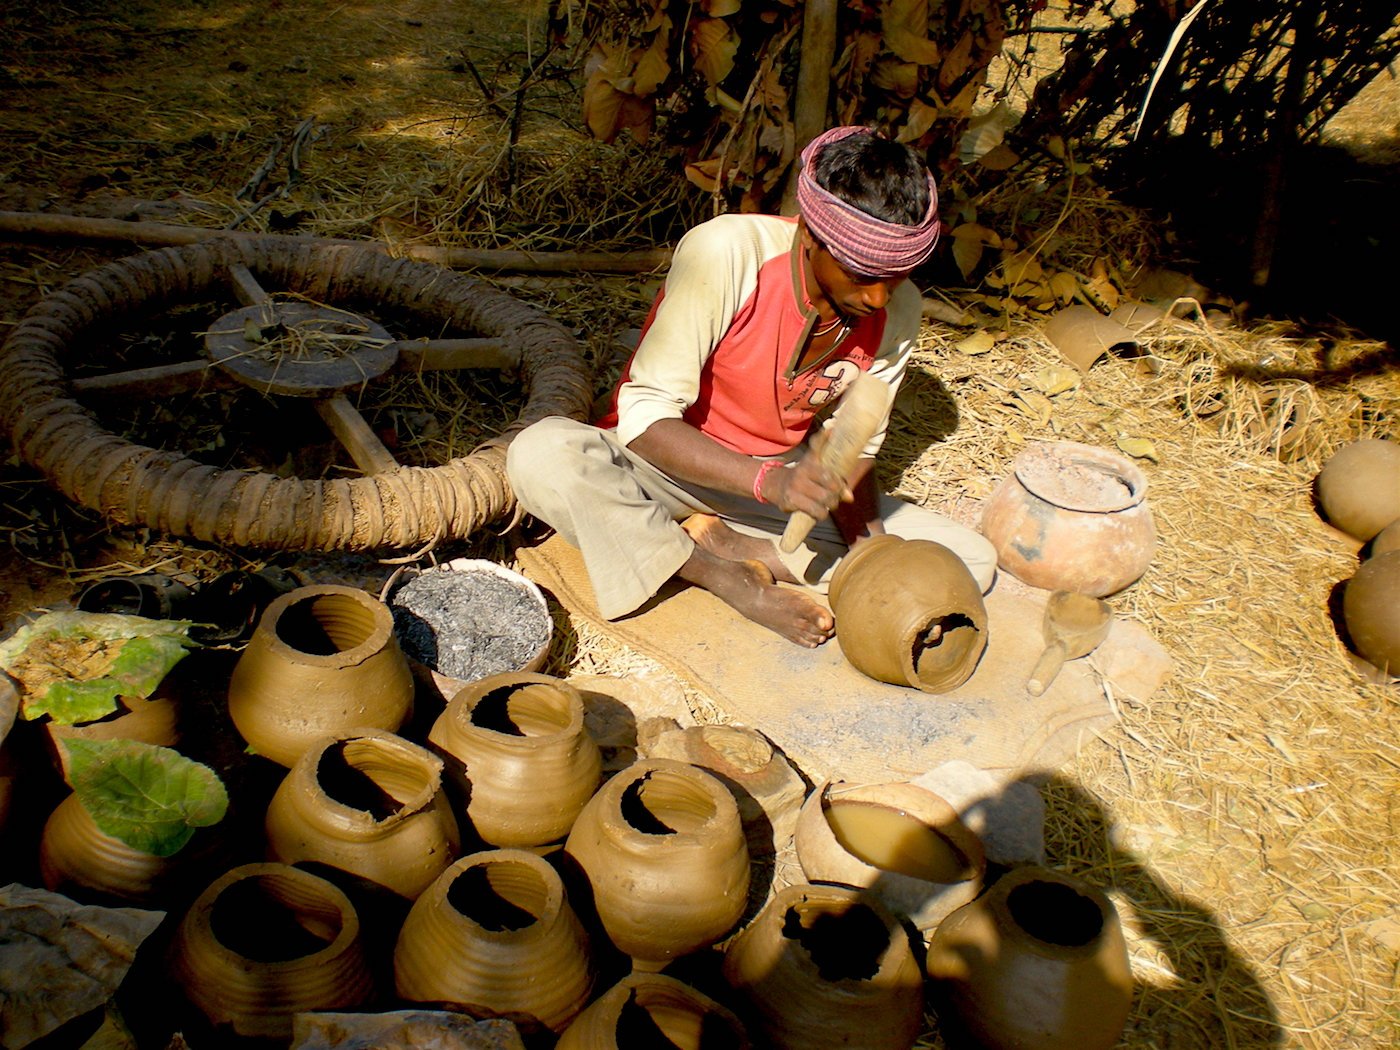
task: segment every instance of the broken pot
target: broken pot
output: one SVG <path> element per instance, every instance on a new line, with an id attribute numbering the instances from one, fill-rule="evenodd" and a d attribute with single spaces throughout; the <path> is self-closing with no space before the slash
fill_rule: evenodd
<path id="1" fill-rule="evenodd" d="M 751 1045 L 742 1024 L 732 1012 L 708 996 L 671 977 L 650 973 L 634 973 L 620 981 L 579 1014 L 557 1042 L 555 1050 L 653 1050 L 661 1046 L 684 1050 L 747 1050 Z"/>
<path id="2" fill-rule="evenodd" d="M 996 487 L 983 509 L 982 532 L 998 552 L 998 566 L 1024 582 L 1043 589 L 1073 591 L 1100 598 L 1118 592 L 1141 577 L 1152 560 L 1156 539 L 1155 523 L 1145 497 L 1149 483 L 1141 470 L 1126 458 L 1097 447 L 1068 441 L 1034 443 L 1012 461 L 1010 474 Z"/>
<path id="3" fill-rule="evenodd" d="M 829 599 L 836 621 L 836 635 L 843 653 L 855 668 L 873 679 L 933 693 L 947 692 L 964 683 L 973 673 L 988 641 L 988 618 L 980 587 L 965 564 L 948 548 L 929 540 L 908 540 L 886 534 L 863 541 L 841 560 L 829 584 Z"/>
<path id="4" fill-rule="evenodd" d="M 642 970 L 658 970 L 673 959 L 717 942 L 731 930 L 744 912 L 749 884 L 749 857 L 737 806 L 727 788 L 710 774 L 690 764 L 665 759 L 649 759 L 637 763 L 613 777 L 584 807 L 565 842 L 564 853 L 586 882 L 597 917 L 612 942 Z"/>
<path id="5" fill-rule="evenodd" d="M 1016 869 L 996 882 L 986 894 L 951 915 L 939 927 L 929 946 L 925 970 L 960 1026 L 987 1050 L 1104 1050 L 1115 1045 L 1124 1027 L 1131 1001 L 1133 981 L 1118 915 L 1103 893 L 1079 879 L 1039 867 Z"/>
<path id="6" fill-rule="evenodd" d="M 403 925 L 394 952 L 395 981 L 399 996 L 410 1001 L 453 1004 L 478 1017 L 507 1017 L 526 1029 L 562 1031 L 586 1004 L 594 982 L 594 968 L 585 930 L 567 901 L 561 878 L 546 860 L 524 850 L 491 850 L 465 857 L 453 864 L 416 900 Z"/>
<path id="7" fill-rule="evenodd" d="M 904 926 L 886 909 L 861 891 L 843 887 L 797 884 L 780 889 L 755 919 L 728 946 L 723 965 L 724 979 L 745 998 L 761 1031 L 763 1045 L 783 1050 L 805 1050 L 812 1047 L 858 1046 L 865 1050 L 909 1050 L 923 1027 L 923 977 Z"/>
<path id="8" fill-rule="evenodd" d="M 238 1036 L 286 1041 L 292 1035 L 294 1014 L 307 1011 L 354 1008 L 368 1001 L 374 992 L 361 941 L 359 918 L 346 895 L 327 880 L 300 869 L 277 863 L 246 864 L 226 873 L 202 893 L 183 918 L 172 941 L 169 966 L 174 981 L 217 1029 L 227 1026 Z"/>
<path id="9" fill-rule="evenodd" d="M 950 913 L 975 898 L 981 889 L 985 863 L 982 846 L 976 835 L 964 825 L 951 805 L 930 791 L 907 783 L 856 785 L 838 782 L 821 785 L 809 795 L 798 820 L 793 843 L 803 872 L 812 883 L 835 883 L 869 891 L 897 915 L 909 918 L 921 931 L 930 931 Z"/>
<path id="10" fill-rule="evenodd" d="M 365 729 L 325 738 L 308 748 L 282 781 L 269 804 L 265 820 L 268 859 L 290 864 L 317 864 L 346 873 L 413 901 L 456 859 L 460 849 L 457 823 L 441 786 L 442 760 L 425 749 L 385 731 Z"/>
<path id="11" fill-rule="evenodd" d="M 428 742 L 446 758 L 446 772 L 466 799 L 466 814 L 479 839 L 492 846 L 527 848 L 557 842 L 567 835 L 581 809 L 597 789 L 603 765 L 600 750 L 585 728 L 583 700 L 578 691 L 560 679 L 538 673 L 506 673 L 487 677 L 458 691 L 431 729 Z"/>
<path id="12" fill-rule="evenodd" d="M 394 633 L 392 616 L 384 603 L 356 587 L 318 585 L 299 588 L 277 598 L 268 606 L 233 671 L 229 687 L 229 713 L 240 734 L 257 753 L 289 768 L 316 739 L 344 730 L 370 727 L 396 732 L 412 711 L 414 685 L 411 673 Z"/>

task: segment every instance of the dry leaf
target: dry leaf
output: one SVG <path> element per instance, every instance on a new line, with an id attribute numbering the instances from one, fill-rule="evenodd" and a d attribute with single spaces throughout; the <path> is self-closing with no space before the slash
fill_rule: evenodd
<path id="1" fill-rule="evenodd" d="M 983 241 L 974 237 L 960 237 L 955 234 L 952 243 L 952 254 L 955 262 L 964 278 L 968 278 L 975 270 L 983 256 Z"/>
<path id="2" fill-rule="evenodd" d="M 1042 427 L 1049 424 L 1053 412 L 1053 406 L 1048 397 L 1036 391 L 1029 391 L 1019 390 L 1014 392 L 1013 398 L 1006 402 Z"/>
<path id="3" fill-rule="evenodd" d="M 685 177 L 698 188 L 707 193 L 713 193 L 717 190 L 719 183 L 718 179 L 720 163 L 720 158 L 716 157 L 686 164 L 684 171 Z"/>
<path id="4" fill-rule="evenodd" d="M 1153 442 L 1146 438 L 1126 436 L 1119 436 L 1116 441 L 1117 447 L 1126 454 L 1134 458 L 1147 459 L 1154 463 L 1159 463 L 1160 461 Z"/>
<path id="5" fill-rule="evenodd" d="M 695 68 L 701 72 L 710 85 L 717 85 L 727 77 L 732 70 L 739 45 L 739 38 L 729 23 L 717 18 L 699 18 L 692 21 L 690 47 L 695 63 Z"/>
<path id="6" fill-rule="evenodd" d="M 705 14 L 713 18 L 723 17 L 737 13 L 742 5 L 742 0 L 700 0 L 700 5 Z"/>
<path id="7" fill-rule="evenodd" d="M 937 65 L 940 60 L 940 49 L 928 37 L 929 23 L 928 0 L 885 0 L 881 24 L 885 46 L 904 61 L 929 66 Z"/>
<path id="8" fill-rule="evenodd" d="M 980 157 L 980 164 L 989 171 L 1006 171 L 1021 161 L 1021 156 L 1004 144 L 998 144 Z"/>
<path id="9" fill-rule="evenodd" d="M 1048 396 L 1052 396 L 1080 386 L 1081 376 L 1077 370 L 1060 366 L 1050 366 L 1034 373 L 1028 377 L 1028 381 L 1037 389 Z"/>
<path id="10" fill-rule="evenodd" d="M 882 56 L 873 64 L 869 77 L 869 84 L 882 91 L 887 91 L 902 99 L 912 99 L 918 90 L 920 66 L 916 63 L 903 61 L 893 56 Z"/>
<path id="11" fill-rule="evenodd" d="M 954 348 L 967 355 L 979 355 L 989 352 L 995 345 L 999 338 L 995 334 L 983 329 L 965 338 L 954 344 Z"/>
<path id="12" fill-rule="evenodd" d="M 1066 304 L 1072 301 L 1079 289 L 1078 281 L 1074 274 L 1065 271 L 1058 271 L 1050 277 L 1049 284 L 1052 292 L 1061 304 Z"/>

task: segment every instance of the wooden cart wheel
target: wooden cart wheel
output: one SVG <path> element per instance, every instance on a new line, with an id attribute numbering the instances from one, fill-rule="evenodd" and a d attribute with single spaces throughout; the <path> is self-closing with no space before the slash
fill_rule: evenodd
<path id="1" fill-rule="evenodd" d="M 302 244 L 283 238 L 239 238 L 148 252 L 89 270 L 37 304 L 15 327 L 0 352 L 0 418 L 20 456 L 45 474 L 68 497 L 121 525 L 144 525 L 172 535 L 231 545 L 298 550 L 359 550 L 416 548 L 465 535 L 512 512 L 516 502 L 505 477 L 505 449 L 515 432 L 548 414 L 584 419 L 591 401 L 591 377 L 575 338 L 545 313 L 473 278 L 438 267 L 390 257 L 369 247 Z M 242 384 L 267 393 L 309 399 L 365 476 L 331 480 L 280 477 L 268 472 L 215 468 L 177 452 L 142 446 L 105 429 L 84 402 L 103 395 L 152 399 L 221 383 Z M 393 370 L 473 367 L 518 367 L 526 402 L 516 421 L 463 457 L 432 467 L 399 466 L 345 394 Z M 185 363 L 72 379 L 61 362 L 71 345 L 105 325 L 228 290 L 245 305 L 214 324 L 206 337 L 204 358 Z M 475 334 L 475 338 L 394 341 L 379 325 L 352 311 L 366 303 L 390 309 L 426 331 Z M 299 298 L 277 301 L 265 289 L 287 290 Z M 281 351 L 295 341 L 297 354 Z"/>

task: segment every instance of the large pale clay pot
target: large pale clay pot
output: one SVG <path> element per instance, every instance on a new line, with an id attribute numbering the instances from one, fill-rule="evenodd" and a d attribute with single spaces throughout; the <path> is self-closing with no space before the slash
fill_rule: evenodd
<path id="1" fill-rule="evenodd" d="M 238 1036 L 285 1040 L 291 1037 L 295 1013 L 318 1010 L 352 1009 L 369 1001 L 374 990 L 361 943 L 359 918 L 346 895 L 328 881 L 303 870 L 274 862 L 239 866 L 218 879 L 201 894 L 180 923 L 171 946 L 170 969 L 173 979 L 215 1027 L 229 1026 Z"/>
<path id="2" fill-rule="evenodd" d="M 800 813 L 793 842 L 803 872 L 813 883 L 833 883 L 868 889 L 897 916 L 909 918 L 920 931 L 930 931 L 950 913 L 972 900 L 981 891 L 985 862 L 981 841 L 962 823 L 952 806 L 934 793 L 907 783 L 853 785 L 840 782 L 824 784 L 810 794 Z"/>
<path id="3" fill-rule="evenodd" d="M 586 931 L 566 900 L 563 883 L 556 871 L 544 859 L 524 850 L 492 850 L 464 857 L 449 868 L 414 903 L 401 930 L 393 956 L 398 996 L 413 1001 L 451 1004 L 479 1017 L 505 1016 L 527 1029 L 562 1031 L 587 1002 L 595 977 Z"/>
<path id="4" fill-rule="evenodd" d="M 76 887 L 143 905 L 158 899 L 180 861 L 180 855 L 161 857 L 131 847 L 100 829 L 75 794 L 69 793 L 47 818 L 40 840 L 40 871 L 45 887 L 54 891 Z"/>
<path id="5" fill-rule="evenodd" d="M 441 785 L 442 760 L 427 750 L 386 731 L 365 729 L 323 738 L 306 750 L 279 786 L 268 807 L 265 822 L 268 859 L 290 864 L 312 863 L 336 869 L 413 900 L 455 860 L 461 848 L 457 824 Z"/>
<path id="6" fill-rule="evenodd" d="M 1327 519 L 1338 528 L 1360 540 L 1370 540 L 1400 516 L 1400 442 L 1368 437 L 1342 447 L 1327 460 L 1316 478 L 1316 494 Z"/>
<path id="7" fill-rule="evenodd" d="M 909 1050 L 923 1027 L 923 978 L 904 927 L 882 905 L 859 891 L 843 887 L 796 884 L 781 889 L 752 923 L 729 944 L 723 964 L 724 978 L 747 1000 L 764 1045 L 783 1050 L 816 1050 L 845 1046 L 871 1050 Z"/>
<path id="8" fill-rule="evenodd" d="M 371 727 L 395 732 L 412 712 L 413 678 L 394 634 L 392 617 L 385 604 L 363 591 L 346 586 L 319 585 L 299 588 L 277 598 L 268 606 L 232 674 L 229 690 L 229 713 L 238 731 L 257 753 L 289 768 L 316 739 L 343 730 Z"/>
<path id="9" fill-rule="evenodd" d="M 660 974 L 633 973 L 615 985 L 579 1014 L 557 1042 L 555 1050 L 656 1050 L 660 1047 L 673 1047 L 677 1050 L 748 1050 L 751 1044 L 741 1022 L 731 1011 L 709 997 L 675 979 Z"/>
<path id="10" fill-rule="evenodd" d="M 446 772 L 466 797 L 466 813 L 472 827 L 483 842 L 500 847 L 534 847 L 556 842 L 567 835 L 581 809 L 598 788 L 603 763 L 599 748 L 585 728 L 583 699 L 575 688 L 552 676 L 521 672 L 489 676 L 459 691 L 432 727 L 428 741 L 446 758 Z"/>
<path id="11" fill-rule="evenodd" d="M 864 674 L 879 681 L 908 686 L 932 693 L 946 692 L 964 683 L 972 674 L 988 641 L 988 619 L 980 588 L 965 564 L 948 548 L 929 540 L 907 540 L 884 534 L 861 543 L 840 562 L 829 584 L 829 599 L 836 621 L 836 637 L 847 660 Z"/>
<path id="12" fill-rule="evenodd" d="M 984 507 L 982 531 L 997 551 L 999 567 L 1030 585 L 1050 590 L 1068 590 L 1100 598 L 1118 592 L 1140 578 L 1150 564 L 1155 549 L 1156 529 L 1146 498 L 1148 482 L 1142 471 L 1127 458 L 1093 446 L 1066 441 L 1034 443 L 1012 461 L 1010 474 L 995 489 Z"/>
<path id="13" fill-rule="evenodd" d="M 964 1029 L 989 1050 L 1106 1050 L 1116 1044 L 1127 1018 L 1134 986 L 1118 915 L 1101 891 L 1075 878 L 1039 867 L 1017 869 L 1000 879 L 982 897 L 951 915 L 938 929 L 928 948 L 926 971 Z"/>
<path id="14" fill-rule="evenodd" d="M 611 779 L 583 808 L 564 846 L 565 854 L 586 880 L 598 918 L 612 942 L 641 970 L 659 969 L 672 960 L 718 941 L 739 921 L 746 903 L 749 880 L 749 857 L 737 806 L 728 789 L 710 774 L 690 764 L 664 759 L 638 762 Z"/>

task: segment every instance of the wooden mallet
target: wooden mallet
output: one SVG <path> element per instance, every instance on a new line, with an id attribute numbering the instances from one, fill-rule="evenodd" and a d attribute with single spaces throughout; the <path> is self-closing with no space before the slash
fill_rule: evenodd
<path id="1" fill-rule="evenodd" d="M 822 464 L 844 480 L 848 480 L 864 447 L 882 423 L 889 407 L 890 386 L 862 371 L 841 396 L 833 421 L 818 455 Z M 815 519 L 804 512 L 794 510 L 779 542 L 781 552 L 791 553 L 801 544 L 815 524 Z"/>

